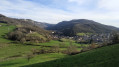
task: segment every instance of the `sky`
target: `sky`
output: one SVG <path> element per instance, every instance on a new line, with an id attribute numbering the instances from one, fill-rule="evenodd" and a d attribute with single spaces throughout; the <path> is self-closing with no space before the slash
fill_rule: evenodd
<path id="1" fill-rule="evenodd" d="M 86 19 L 93 20 L 100 23 L 108 25 L 110 25 L 114 26 L 119 27 L 119 0 L 0 0 L 0 14 L 6 15 L 6 16 L 14 18 L 30 19 L 41 22 L 45 22 L 53 24 L 55 24 L 62 21 L 68 21 L 74 19 Z"/>

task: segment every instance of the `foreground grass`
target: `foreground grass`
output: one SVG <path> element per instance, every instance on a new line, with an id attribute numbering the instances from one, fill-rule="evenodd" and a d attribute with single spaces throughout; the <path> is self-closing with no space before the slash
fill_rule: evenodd
<path id="1" fill-rule="evenodd" d="M 42 63 L 38 63 L 24 66 L 22 67 L 119 67 L 119 44 L 115 44 L 117 45 L 113 45 L 100 48 L 96 49 L 86 52 L 80 54 L 65 58 L 51 61 L 46 62 Z"/>
<path id="2" fill-rule="evenodd" d="M 0 62 L 0 67 L 18 67 L 22 66 L 36 63 L 40 63 L 48 61 L 55 60 L 60 58 L 64 58 L 66 55 L 59 53 L 52 53 L 48 54 L 44 54 L 38 55 L 33 58 L 29 61 L 24 57 L 19 58 L 11 60 L 6 61 L 4 62 Z"/>
<path id="3" fill-rule="evenodd" d="M 31 52 L 31 51 L 33 48 L 40 49 L 40 46 L 31 46 L 19 44 L 8 44 L 8 46 L 1 48 L 0 49 L 0 59 L 1 59 L 9 57 L 17 55 L 22 55 L 20 56 L 27 54 L 25 53 Z"/>
<path id="4" fill-rule="evenodd" d="M 10 44 L 5 44 L 5 43 L 0 44 L 3 46 L 0 48 L 0 59 L 7 58 L 7 57 L 15 56 L 15 55 L 21 55 L 22 56 L 22 55 L 25 55 L 26 53 L 31 52 L 32 49 L 41 49 L 41 46 L 43 46 L 47 48 L 51 48 L 46 46 L 56 46 L 56 45 L 59 45 L 61 42 L 58 41 L 54 41 L 52 40 L 52 41 L 46 43 L 39 43 L 40 45 L 36 46 L 35 45 L 25 45 L 25 44 L 23 45 L 23 44 L 12 44 L 11 42 Z M 60 46 L 61 47 L 60 50 L 65 50 L 67 46 L 69 46 L 69 42 L 65 42 L 65 45 L 63 44 Z M 80 44 L 72 43 L 78 46 L 80 46 Z M 79 52 L 82 48 L 78 48 Z M 64 42 L 63 43 L 64 43 Z M 63 48 L 62 47 L 63 47 Z"/>

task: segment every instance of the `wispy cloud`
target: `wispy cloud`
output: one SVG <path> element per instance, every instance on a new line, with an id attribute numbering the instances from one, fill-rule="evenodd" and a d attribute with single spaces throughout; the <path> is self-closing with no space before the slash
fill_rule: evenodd
<path id="1" fill-rule="evenodd" d="M 53 23 L 57 23 L 64 20 L 79 19 L 83 19 L 81 18 L 94 20 L 96 21 L 104 24 L 110 25 L 113 25 L 119 27 L 119 7 L 118 3 L 119 1 L 117 0 L 1 0 L 0 9 L 0 13 L 10 17 L 21 18 L 31 19 L 34 20 L 44 22 Z"/>

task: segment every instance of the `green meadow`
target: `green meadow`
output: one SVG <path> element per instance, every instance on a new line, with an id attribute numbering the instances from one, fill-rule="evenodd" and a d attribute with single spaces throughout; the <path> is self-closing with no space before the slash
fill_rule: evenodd
<path id="1" fill-rule="evenodd" d="M 8 25 L 3 23 L 0 23 L 1 27 L 0 25 L 0 43 L 7 43 L 12 42 L 10 40 L 6 39 L 5 40 L 5 35 L 10 32 L 14 30 L 16 27 L 12 25 Z"/>
<path id="2" fill-rule="evenodd" d="M 61 39 L 63 40 L 63 42 L 55 40 L 51 40 L 50 42 L 42 43 L 34 43 L 31 45 L 27 45 L 27 42 L 26 44 L 18 43 L 15 41 L 8 40 L 6 36 L 9 32 L 14 31 L 14 30 L 16 27 L 16 26 L 4 24 L 5 23 L 0 23 L 1 27 L 0 28 L 0 67 L 17 67 L 27 65 L 38 63 L 40 63 L 44 62 L 58 59 L 63 58 L 68 56 L 68 55 L 61 53 L 49 53 L 36 55 L 28 62 L 26 58 L 24 57 L 29 53 L 31 53 L 31 50 L 34 49 L 42 49 L 42 47 L 45 47 L 47 49 L 53 46 L 59 46 L 60 48 L 60 50 L 64 50 L 70 45 L 70 41 L 65 39 Z M 72 41 L 72 44 L 78 47 L 79 52 L 82 48 L 79 47 L 82 45 L 75 43 L 75 41 Z M 86 46 L 87 46 L 87 44 L 83 44 Z"/>
<path id="3" fill-rule="evenodd" d="M 86 47 L 89 45 L 87 44 L 79 44 L 72 40 L 64 39 L 59 40 L 61 41 L 56 40 L 52 40 L 48 42 L 42 43 L 32 43 L 32 45 L 27 45 L 27 43 L 21 44 L 23 43 L 18 43 L 15 41 L 8 40 L 6 34 L 7 34 L 12 31 L 16 28 L 16 26 L 4 24 L 5 23 L 0 23 L 1 27 L 0 25 L 0 67 L 117 67 L 119 66 L 118 61 L 119 63 L 119 44 L 112 45 L 104 47 L 94 49 L 86 52 L 80 53 L 76 55 L 68 55 L 61 52 L 57 53 L 51 53 L 39 54 L 35 55 L 28 61 L 26 57 L 27 54 L 32 52 L 32 49 L 42 49 L 44 46 L 47 50 L 48 49 L 54 46 L 58 46 L 60 51 L 65 50 L 66 50 L 68 46 L 72 45 L 71 44 L 76 46 L 79 52 L 82 48 L 81 46 Z M 35 33 L 36 35 L 41 37 L 42 36 L 36 33 Z M 79 35 L 84 35 L 84 33 L 80 33 Z M 33 34 L 31 35 L 33 36 L 35 35 Z M 30 35 L 32 34 L 28 34 Z"/>
<path id="4" fill-rule="evenodd" d="M 50 61 L 45 62 L 41 63 L 31 64 L 32 65 L 21 66 L 24 67 L 119 67 L 119 44 L 115 44 L 115 45 L 108 46 L 100 48 L 95 49 L 90 51 L 81 53 L 73 56 L 69 56 L 61 59 Z"/>

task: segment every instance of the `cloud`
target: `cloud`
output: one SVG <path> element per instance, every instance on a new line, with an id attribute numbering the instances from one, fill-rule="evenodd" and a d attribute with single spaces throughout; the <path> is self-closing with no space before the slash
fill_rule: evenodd
<path id="1" fill-rule="evenodd" d="M 79 4 L 80 5 L 86 2 L 86 0 L 67 0 L 70 2 L 75 2 Z"/>
<path id="2" fill-rule="evenodd" d="M 113 11 L 118 10 L 119 10 L 119 0 L 100 0 L 98 3 L 98 4 L 100 8 L 104 8 L 112 11 L 113 9 Z"/>
<path id="3" fill-rule="evenodd" d="M 40 1 L 36 0 L 1 0 L 0 9 L 0 13 L 10 17 L 19 18 L 23 18 L 30 19 L 42 22 L 55 23 L 57 23 L 64 20 L 79 19 L 89 19 L 105 24 L 109 25 L 113 25 L 119 27 L 119 22 L 118 24 L 119 20 L 119 7 L 118 9 L 119 5 L 117 4 L 119 1 L 117 0 L 38 0 Z M 49 3 L 46 3 L 47 2 Z"/>
<path id="4" fill-rule="evenodd" d="M 8 0 L 5 0 L 1 2 L 4 4 L 0 5 L 0 9 L 3 9 L 1 10 L 0 11 L 0 13 L 4 14 L 11 17 L 26 18 L 32 19 L 38 21 L 46 22 L 55 23 L 58 21 L 60 21 L 64 19 L 71 17 L 67 15 L 68 13 L 64 11 L 56 9 L 51 9 L 42 5 L 38 5 L 35 3 L 29 1 L 19 0 L 15 1 L 17 2 L 12 2 Z"/>

